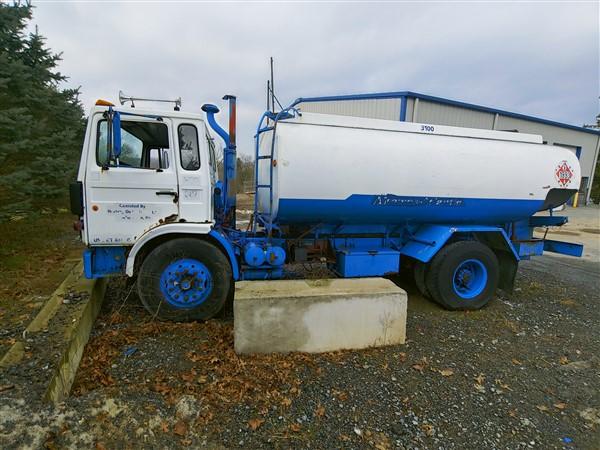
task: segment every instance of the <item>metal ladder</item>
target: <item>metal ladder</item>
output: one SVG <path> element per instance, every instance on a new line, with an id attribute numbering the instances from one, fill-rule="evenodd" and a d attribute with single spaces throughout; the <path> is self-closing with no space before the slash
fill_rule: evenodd
<path id="1" fill-rule="evenodd" d="M 273 185 L 273 157 L 275 136 L 276 122 L 271 126 L 267 125 L 263 127 L 263 123 L 265 119 L 273 119 L 273 114 L 267 111 L 262 116 L 257 129 L 255 148 L 255 181 L 254 218 L 251 231 L 255 232 L 259 222 L 270 232 L 270 227 L 272 223 Z M 268 189 L 269 193 L 269 204 L 268 215 L 258 213 L 259 189 Z M 260 155 L 260 134 L 273 130 L 273 137 L 270 148 L 269 154 L 264 155 Z M 266 184 L 259 184 L 259 165 L 261 160 L 269 160 L 269 182 Z"/>
<path id="2" fill-rule="evenodd" d="M 266 111 L 260 119 L 255 137 L 256 141 L 255 146 L 255 188 L 254 211 L 254 219 L 252 225 L 252 232 L 256 233 L 256 228 L 259 223 L 264 226 L 270 236 L 273 230 L 279 228 L 273 222 L 273 185 L 274 159 L 273 161 L 277 122 L 281 119 L 290 118 L 300 114 L 298 110 L 290 106 L 276 114 L 270 111 Z M 258 214 L 258 199 L 259 189 L 268 189 L 269 193 L 269 205 L 268 214 Z M 272 130 L 273 132 L 269 154 L 260 155 L 260 150 L 259 139 L 261 134 Z M 266 184 L 259 184 L 259 164 L 261 160 L 269 160 L 269 182 Z M 263 126 L 264 119 L 269 119 L 273 121 L 272 125 Z"/>

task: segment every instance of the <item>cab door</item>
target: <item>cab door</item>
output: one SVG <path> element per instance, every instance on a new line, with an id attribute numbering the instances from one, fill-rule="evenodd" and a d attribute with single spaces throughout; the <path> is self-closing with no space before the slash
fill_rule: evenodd
<path id="1" fill-rule="evenodd" d="M 179 213 L 178 200 L 177 175 L 175 165 L 172 123 L 168 118 L 159 120 L 135 116 L 123 116 L 121 123 L 122 148 L 119 163 L 110 160 L 107 147 L 107 121 L 100 113 L 94 119 L 91 145 L 86 172 L 86 222 L 85 227 L 90 245 L 131 245 L 145 232 L 161 223 L 177 219 Z"/>
<path id="2" fill-rule="evenodd" d="M 198 120 L 173 119 L 173 125 L 176 130 L 177 164 L 179 187 L 179 214 L 181 219 L 187 222 L 213 222 L 211 194 L 210 162 L 207 144 L 204 138 L 204 123 Z"/>

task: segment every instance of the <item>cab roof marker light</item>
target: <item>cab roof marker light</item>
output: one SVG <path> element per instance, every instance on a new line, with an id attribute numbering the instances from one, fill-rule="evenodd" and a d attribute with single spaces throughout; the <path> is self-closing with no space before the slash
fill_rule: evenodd
<path id="1" fill-rule="evenodd" d="M 114 104 L 106 100 L 102 99 L 98 99 L 95 104 L 97 106 L 108 106 L 110 107 L 115 106 Z"/>

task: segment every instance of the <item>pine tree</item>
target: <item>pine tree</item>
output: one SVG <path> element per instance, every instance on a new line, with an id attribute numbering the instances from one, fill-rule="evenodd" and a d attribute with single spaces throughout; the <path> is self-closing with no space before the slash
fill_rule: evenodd
<path id="1" fill-rule="evenodd" d="M 47 48 L 43 38 L 36 29 L 34 33 L 26 33 L 26 27 L 32 16 L 32 7 L 30 3 L 15 2 L 11 4 L 0 3 L 0 220 L 16 211 L 35 211 L 44 206 L 55 206 L 65 199 L 68 183 L 72 178 L 78 163 L 84 128 L 83 111 L 78 98 L 79 89 L 61 89 L 60 84 L 68 79 L 55 69 L 62 56 Z"/>

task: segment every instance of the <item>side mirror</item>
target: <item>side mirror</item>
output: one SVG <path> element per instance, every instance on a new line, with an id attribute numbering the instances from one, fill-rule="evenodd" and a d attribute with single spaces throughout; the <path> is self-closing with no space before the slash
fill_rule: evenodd
<path id="1" fill-rule="evenodd" d="M 119 158 L 121 153 L 122 146 L 121 137 L 121 121 L 119 112 L 115 111 L 112 118 L 113 142 L 113 155 L 115 158 Z"/>

